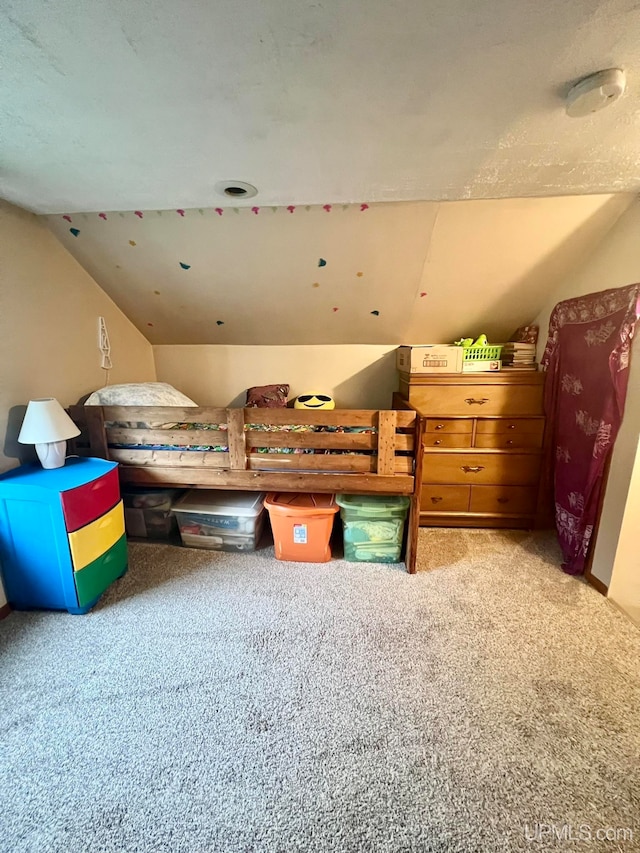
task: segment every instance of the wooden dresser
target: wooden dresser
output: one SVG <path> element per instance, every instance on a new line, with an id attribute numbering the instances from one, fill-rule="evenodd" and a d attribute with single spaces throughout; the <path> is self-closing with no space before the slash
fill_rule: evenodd
<path id="1" fill-rule="evenodd" d="M 424 419 L 420 525 L 425 526 L 509 527 L 524 528 L 535 526 L 539 511 L 539 491 L 544 433 L 543 398 L 544 374 L 537 372 L 518 373 L 504 371 L 499 373 L 463 374 L 400 375 L 400 391 L 394 397 L 394 407 L 415 409 Z"/>

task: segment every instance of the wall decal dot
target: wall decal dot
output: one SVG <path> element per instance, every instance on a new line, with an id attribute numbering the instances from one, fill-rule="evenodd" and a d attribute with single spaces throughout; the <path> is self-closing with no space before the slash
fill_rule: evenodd
<path id="1" fill-rule="evenodd" d="M 72 221 L 71 217 L 68 215 L 63 215 L 63 217 L 62 218 L 68 222 L 71 223 Z"/>
<path id="2" fill-rule="evenodd" d="M 327 204 L 323 205 L 323 210 L 325 210 L 327 212 L 331 212 L 332 206 L 331 204 Z"/>
<path id="3" fill-rule="evenodd" d="M 338 311 L 339 310 L 338 307 L 333 307 L 333 309 L 332 309 L 334 313 Z"/>
<path id="4" fill-rule="evenodd" d="M 314 288 L 317 288 L 321 285 L 317 282 L 316 282 L 312 284 L 313 289 Z"/>
<path id="5" fill-rule="evenodd" d="M 363 272 L 360 271 L 356 273 L 356 276 L 359 277 L 363 277 Z"/>
<path id="6" fill-rule="evenodd" d="M 287 206 L 287 211 L 290 213 L 294 213 L 295 209 L 295 207 L 294 205 L 291 205 Z"/>
<path id="7" fill-rule="evenodd" d="M 420 292 L 420 297 L 425 297 L 427 296 L 427 292 Z"/>
<path id="8" fill-rule="evenodd" d="M 143 212 L 141 211 L 134 211 L 134 215 L 141 219 L 143 218 Z"/>
<path id="9" fill-rule="evenodd" d="M 320 258 L 318 262 L 318 267 L 323 267 L 327 265 L 327 261 L 325 259 L 321 258 Z"/>
<path id="10" fill-rule="evenodd" d="M 133 240 L 129 240 L 129 245 L 133 247 L 135 247 L 137 245 L 135 241 Z"/>
<path id="11" fill-rule="evenodd" d="M 98 215 L 101 219 L 106 221 L 107 219 L 107 215 L 104 213 L 99 213 Z"/>
<path id="12" fill-rule="evenodd" d="M 116 270 L 117 269 L 121 269 L 121 265 L 115 265 Z"/>
<path id="13" fill-rule="evenodd" d="M 179 262 L 180 267 L 185 270 L 187 270 L 191 268 L 191 266 L 192 265 L 186 264 L 183 262 Z"/>
<path id="14" fill-rule="evenodd" d="M 370 312 L 370 313 L 375 316 L 379 316 L 380 315 L 380 311 L 376 310 L 374 310 Z"/>
<path id="15" fill-rule="evenodd" d="M 149 322 L 148 321 L 147 326 L 152 327 L 153 327 L 153 323 Z"/>
<path id="16" fill-rule="evenodd" d="M 365 203 L 364 203 L 360 205 L 360 209 L 361 211 L 365 211 L 369 209 L 369 205 Z"/>
<path id="17" fill-rule="evenodd" d="M 224 325 L 224 321 L 218 320 L 215 322 L 217 323 L 215 324 L 219 326 Z"/>
<path id="18" fill-rule="evenodd" d="M 255 206 L 251 208 L 252 212 L 256 215 L 259 214 L 260 208 L 256 206 Z"/>
<path id="19" fill-rule="evenodd" d="M 160 291 L 158 290 L 154 290 L 154 294 L 156 295 L 160 295 Z"/>
<path id="20" fill-rule="evenodd" d="M 223 209 L 221 208 L 215 208 L 215 212 L 220 216 L 224 215 L 223 214 Z"/>
<path id="21" fill-rule="evenodd" d="M 69 229 L 70 233 L 75 237 L 77 237 L 80 233 L 79 229 L 73 227 Z"/>
<path id="22" fill-rule="evenodd" d="M 185 216 L 185 211 L 182 209 L 177 209 L 176 211 L 179 216 L 183 217 Z"/>

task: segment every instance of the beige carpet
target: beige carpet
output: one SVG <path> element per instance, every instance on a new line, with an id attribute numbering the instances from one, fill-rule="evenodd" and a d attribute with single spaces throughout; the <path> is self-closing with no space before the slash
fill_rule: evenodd
<path id="1" fill-rule="evenodd" d="M 399 565 L 351 564 L 337 558 L 322 566 L 276 562 L 269 545 L 252 554 L 220 554 L 164 545 L 132 544 L 129 571 L 86 617 L 57 613 L 15 613 L 0 625 L 3 689 L 0 694 L 0 849 L 20 853 L 447 853 L 492 853 L 496 851 L 628 851 L 640 849 L 640 632 L 592 588 L 559 572 L 559 554 L 550 536 L 500 532 L 423 530 L 420 534 L 420 573 L 409 577 Z"/>

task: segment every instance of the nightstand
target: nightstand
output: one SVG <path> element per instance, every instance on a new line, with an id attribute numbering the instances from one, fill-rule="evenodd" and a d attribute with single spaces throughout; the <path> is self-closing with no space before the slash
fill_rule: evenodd
<path id="1" fill-rule="evenodd" d="M 91 458 L 69 458 L 62 468 L 48 470 L 36 465 L 21 466 L 0 475 L 0 567 L 8 601 L 15 610 L 38 609 L 66 610 L 74 614 L 82 614 L 90 610 L 111 583 L 126 572 L 127 566 L 127 550 L 122 502 L 120 498 L 117 463 Z"/>

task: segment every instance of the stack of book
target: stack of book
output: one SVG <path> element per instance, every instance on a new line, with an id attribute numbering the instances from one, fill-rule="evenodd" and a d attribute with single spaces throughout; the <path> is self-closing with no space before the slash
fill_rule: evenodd
<path id="1" fill-rule="evenodd" d="M 531 343 L 507 342 L 503 347 L 501 356 L 504 369 L 537 371 L 538 367 L 536 360 L 536 345 Z"/>

